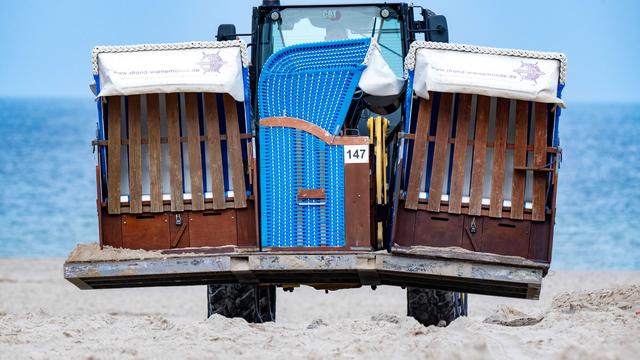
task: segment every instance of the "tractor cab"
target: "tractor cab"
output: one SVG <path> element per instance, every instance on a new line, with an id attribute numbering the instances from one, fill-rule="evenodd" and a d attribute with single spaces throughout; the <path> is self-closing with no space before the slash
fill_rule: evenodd
<path id="1" fill-rule="evenodd" d="M 252 81 L 258 81 L 262 67 L 271 55 L 286 47 L 306 43 L 369 38 L 377 43 L 382 57 L 395 76 L 401 79 L 404 75 L 404 60 L 410 45 L 414 40 L 448 41 L 448 34 L 446 18 L 420 6 L 414 6 L 403 3 L 393 3 L 333 5 L 280 5 L 278 1 L 265 1 L 262 6 L 254 7 L 251 40 L 253 45 L 251 58 L 253 66 Z M 345 126 L 365 134 L 369 132 L 365 122 L 368 117 L 379 115 L 384 115 L 390 120 L 392 129 L 400 122 L 402 117 L 400 103 L 404 92 L 386 96 L 375 96 L 358 91 L 358 98 L 353 101 Z M 233 38 L 234 26 L 221 25 L 218 32 L 218 40 Z M 254 83 L 253 89 L 257 88 Z"/>

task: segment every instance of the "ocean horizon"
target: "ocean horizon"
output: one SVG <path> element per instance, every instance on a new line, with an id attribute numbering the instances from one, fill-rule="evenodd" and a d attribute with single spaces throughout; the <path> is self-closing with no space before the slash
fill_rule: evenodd
<path id="1" fill-rule="evenodd" d="M 91 140 L 95 138 L 97 115 L 95 104 L 90 98 L 18 98 L 0 97 L 0 257 L 39 258 L 64 258 L 77 243 L 98 242 L 95 176 L 96 155 L 92 151 Z M 640 206 L 640 103 L 607 103 L 569 102 L 560 119 L 560 136 L 563 158 L 560 170 L 552 269 L 640 270 Z"/>

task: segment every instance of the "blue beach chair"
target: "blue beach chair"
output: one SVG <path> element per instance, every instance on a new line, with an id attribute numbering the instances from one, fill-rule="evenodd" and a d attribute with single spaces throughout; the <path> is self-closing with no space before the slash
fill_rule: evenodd
<path id="1" fill-rule="evenodd" d="M 371 43 L 370 38 L 332 42 L 307 44 L 288 47 L 272 55 L 263 67 L 258 84 L 258 97 L 260 122 L 259 135 L 259 155 L 261 243 L 263 247 L 317 247 L 322 246 L 345 247 L 345 177 L 344 146 L 348 144 L 368 145 L 368 137 L 341 137 L 340 132 L 363 70 L 363 64 Z"/>

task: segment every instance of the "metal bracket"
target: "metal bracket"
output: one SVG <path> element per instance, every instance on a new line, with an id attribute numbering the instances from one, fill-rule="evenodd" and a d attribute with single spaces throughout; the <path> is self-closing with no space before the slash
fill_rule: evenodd
<path id="1" fill-rule="evenodd" d="M 326 205 L 326 202 L 298 202 L 297 205 L 304 206 L 322 206 Z"/>

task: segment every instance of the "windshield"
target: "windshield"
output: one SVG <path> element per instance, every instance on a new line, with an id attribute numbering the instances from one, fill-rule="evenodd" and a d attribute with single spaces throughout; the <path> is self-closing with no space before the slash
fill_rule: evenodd
<path id="1" fill-rule="evenodd" d="M 399 20 L 390 17 L 384 20 L 380 15 L 380 8 L 376 6 L 358 6 L 354 7 L 323 7 L 301 8 L 288 8 L 280 11 L 280 20 L 266 29 L 270 29 L 270 39 L 273 43 L 273 53 L 284 47 L 302 43 L 327 41 L 371 37 L 375 38 L 378 42 L 383 56 L 397 76 L 402 76 L 403 70 L 402 40 Z"/>

